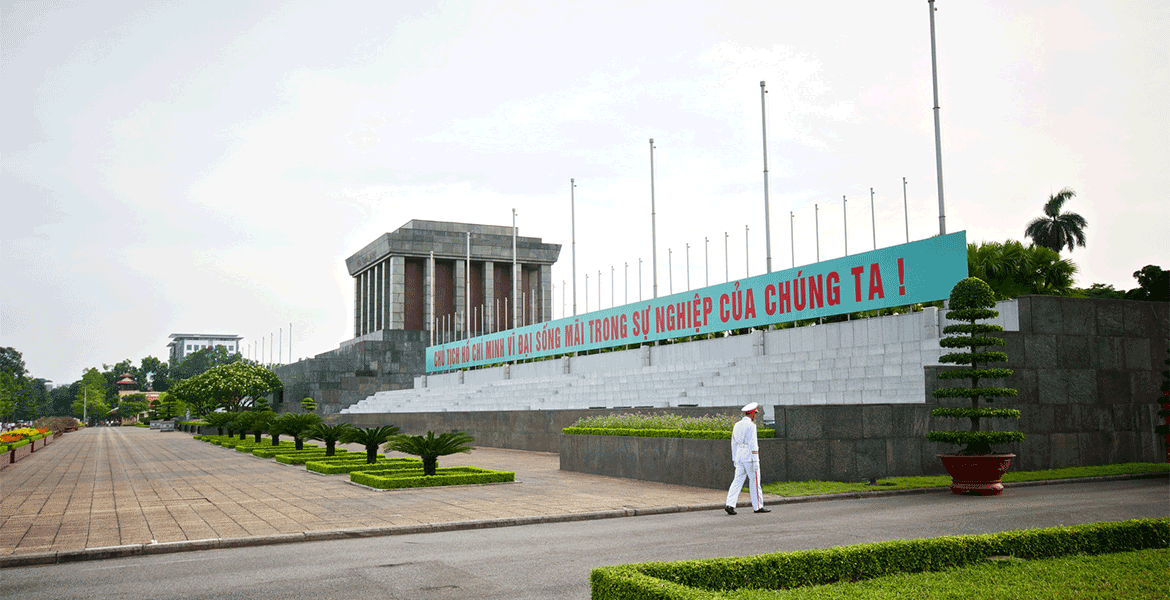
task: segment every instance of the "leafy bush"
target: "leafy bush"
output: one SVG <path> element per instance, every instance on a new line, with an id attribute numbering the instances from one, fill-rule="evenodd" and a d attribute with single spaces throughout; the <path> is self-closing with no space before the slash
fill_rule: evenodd
<path id="1" fill-rule="evenodd" d="M 418 459 L 380 457 L 374 464 L 366 463 L 364 459 L 345 461 L 330 461 L 312 460 L 304 463 L 307 470 L 325 474 L 338 474 L 359 471 L 421 470 L 422 464 Z"/>
<path id="2" fill-rule="evenodd" d="M 1086 554 L 1100 554 L 1170 547 L 1170 517 L 1005 532 L 999 533 L 884 542 L 823 549 L 742 557 L 670 562 L 656 562 L 596 568 L 591 573 L 592 599 L 692 599 L 717 597 L 717 593 L 738 590 L 776 590 L 871 578 L 900 573 L 932 572 L 984 562 L 990 556 L 1002 556 L 1035 559 Z"/>
<path id="3" fill-rule="evenodd" d="M 1007 361 L 1008 357 L 1004 352 L 981 351 L 982 348 L 1006 345 L 1004 339 L 982 335 L 1003 330 L 1001 326 L 976 322 L 998 316 L 995 306 L 995 294 L 986 283 L 976 277 L 969 277 L 957 283 L 951 290 L 949 319 L 966 323 L 945 326 L 944 334 L 955 334 L 940 340 L 940 346 L 947 348 L 968 348 L 968 351 L 945 354 L 938 359 L 941 363 L 965 364 L 971 367 L 946 370 L 939 373 L 939 379 L 970 379 L 969 387 L 936 388 L 933 393 L 934 398 L 970 398 L 970 408 L 955 408 L 943 407 L 932 410 L 932 416 L 970 419 L 969 431 L 930 431 L 926 438 L 935 442 L 964 445 L 958 454 L 967 455 L 985 455 L 994 453 L 990 445 L 1022 441 L 1026 436 L 1020 431 L 981 431 L 981 418 L 1019 419 L 1020 411 L 1011 409 L 994 409 L 979 406 L 981 398 L 991 403 L 997 397 L 1015 396 L 1018 392 L 1012 388 L 980 387 L 979 383 L 982 378 L 1001 379 L 1013 375 L 1013 370 L 1004 368 L 980 368 L 982 364 Z"/>
<path id="4" fill-rule="evenodd" d="M 354 428 L 348 424 L 344 423 L 333 425 L 318 423 L 309 429 L 306 433 L 306 438 L 324 441 L 326 450 L 326 456 L 333 456 L 336 443 L 347 435 Z"/>
<path id="5" fill-rule="evenodd" d="M 730 432 L 741 416 L 721 415 L 694 417 L 687 417 L 671 414 L 622 413 L 582 417 L 571 427 L 607 429 L 657 429 L 680 430 L 717 431 L 725 430 Z"/>
<path id="6" fill-rule="evenodd" d="M 367 463 L 375 464 L 378 447 L 393 438 L 400 428 L 392 425 L 383 427 L 363 428 L 351 428 L 341 440 L 347 443 L 353 443 L 363 445 L 366 451 Z"/>
<path id="7" fill-rule="evenodd" d="M 302 448 L 307 431 L 315 425 L 321 422 L 321 418 L 315 414 L 307 413 L 283 413 L 271 421 L 281 434 L 293 436 L 295 445 L 298 450 Z"/>

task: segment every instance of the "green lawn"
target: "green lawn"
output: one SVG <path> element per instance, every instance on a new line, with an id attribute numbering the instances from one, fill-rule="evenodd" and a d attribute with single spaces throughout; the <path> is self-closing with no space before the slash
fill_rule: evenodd
<path id="1" fill-rule="evenodd" d="M 924 488 L 949 486 L 952 480 L 948 475 L 937 476 L 896 477 L 878 480 L 878 485 L 874 486 L 864 482 L 854 483 L 823 481 L 790 482 L 767 484 L 763 486 L 764 493 L 788 497 L 841 493 L 853 493 L 870 491 Z M 1170 463 L 1123 463 L 1122 464 L 1082 467 L 1073 467 L 1049 470 L 1009 472 L 1001 479 L 1004 483 L 1129 474 L 1164 473 L 1170 472 Z"/>
<path id="2" fill-rule="evenodd" d="M 1119 553 L 1040 560 L 1002 559 L 974 566 L 932 573 L 902 574 L 855 582 L 844 582 L 779 591 L 747 590 L 724 593 L 718 597 L 739 600 L 785 600 L 798 598 L 812 600 L 943 599 L 966 600 L 973 598 L 991 599 L 1063 600 L 1123 598 L 1132 600 L 1170 598 L 1170 548 Z"/>

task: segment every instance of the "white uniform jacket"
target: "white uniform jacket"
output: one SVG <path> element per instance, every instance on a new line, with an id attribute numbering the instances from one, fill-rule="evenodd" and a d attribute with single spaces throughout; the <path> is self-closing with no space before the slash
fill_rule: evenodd
<path id="1" fill-rule="evenodd" d="M 759 449 L 757 435 L 756 425 L 750 417 L 746 416 L 735 424 L 732 433 L 731 442 L 733 461 L 737 463 L 753 461 L 758 461 L 758 453 Z"/>

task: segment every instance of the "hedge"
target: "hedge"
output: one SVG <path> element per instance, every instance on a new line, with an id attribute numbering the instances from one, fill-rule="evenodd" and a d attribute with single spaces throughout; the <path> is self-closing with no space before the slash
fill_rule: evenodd
<path id="1" fill-rule="evenodd" d="M 812 550 L 742 557 L 670 562 L 655 562 L 597 568 L 591 571 L 591 597 L 596 600 L 689 599 L 717 598 L 719 592 L 746 589 L 785 589 L 865 579 L 901 573 L 933 572 L 978 563 L 992 556 L 1010 556 L 1023 559 L 1041 559 L 1083 554 L 1099 554 L 1170 547 L 1170 517 L 1013 531 L 991 534 L 969 535 L 913 540 L 903 540 Z"/>
<path id="2" fill-rule="evenodd" d="M 282 442 L 280 446 L 265 445 L 255 446 L 252 451 L 252 455 L 262 458 L 273 458 L 278 455 L 282 455 L 309 452 L 319 453 L 323 457 L 324 448 L 319 448 L 314 444 L 304 444 L 303 449 L 299 451 L 295 450 L 295 445 L 286 445 Z M 338 447 L 337 452 L 348 451 Z"/>
<path id="3" fill-rule="evenodd" d="M 365 472 L 356 471 L 349 474 L 352 482 L 378 489 L 394 489 L 507 482 L 515 481 L 515 472 L 495 471 L 474 467 L 438 468 L 435 476 L 424 476 L 422 470 L 386 471 Z"/>
<path id="4" fill-rule="evenodd" d="M 311 460 L 318 460 L 326 458 L 325 453 L 325 448 L 320 449 L 296 451 L 278 451 L 274 456 L 275 461 L 283 464 L 302 465 Z M 336 453 L 341 454 L 349 451 L 342 448 L 337 448 Z"/>
<path id="5" fill-rule="evenodd" d="M 728 430 L 693 430 L 671 429 L 619 428 L 566 427 L 561 431 L 567 435 L 598 435 L 648 437 L 658 437 L 704 439 L 719 439 L 730 440 L 732 432 Z M 757 438 L 774 438 L 775 434 L 774 430 L 759 428 L 757 432 Z"/>
<path id="6" fill-rule="evenodd" d="M 304 463 L 307 470 L 325 474 L 339 474 L 360 471 L 420 470 L 422 466 L 422 460 L 402 458 L 379 458 L 375 464 L 366 463 L 364 453 L 352 453 L 359 456 L 352 457 L 360 460 L 336 461 L 328 461 L 314 460 Z"/>

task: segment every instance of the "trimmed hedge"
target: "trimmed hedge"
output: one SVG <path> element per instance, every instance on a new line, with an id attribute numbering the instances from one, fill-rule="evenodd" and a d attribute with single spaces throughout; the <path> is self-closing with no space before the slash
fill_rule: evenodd
<path id="1" fill-rule="evenodd" d="M 591 571 L 591 597 L 596 600 L 703 599 L 719 597 L 720 592 L 745 589 L 786 589 L 871 578 L 901 573 L 933 572 L 982 562 L 992 556 L 1010 556 L 1023 559 L 1041 559 L 1083 554 L 1100 554 L 1170 547 L 1170 517 L 1013 531 L 999 533 L 884 542 L 823 549 L 742 557 L 670 562 L 655 562 L 597 568 Z"/>
<path id="2" fill-rule="evenodd" d="M 378 489 L 394 489 L 507 482 L 515 481 L 515 472 L 495 471 L 474 467 L 438 468 L 435 476 L 424 476 L 422 470 L 381 471 L 368 472 L 356 471 L 349 474 L 352 482 Z"/>
<path id="3" fill-rule="evenodd" d="M 314 460 L 304 463 L 307 470 L 325 474 L 340 474 L 363 471 L 421 470 L 422 462 L 418 459 L 396 458 L 385 459 L 385 457 L 379 458 L 375 464 L 366 463 L 364 453 L 355 453 L 353 457 L 359 460 L 335 461 Z"/>
<path id="4" fill-rule="evenodd" d="M 648 437 L 658 437 L 704 439 L 721 439 L 730 440 L 732 432 L 728 430 L 693 430 L 671 429 L 619 428 L 566 427 L 561 431 L 567 435 L 598 435 Z M 757 438 L 774 438 L 775 430 L 760 428 L 757 431 Z"/>
<path id="5" fill-rule="evenodd" d="M 289 451 L 278 451 L 273 458 L 278 462 L 283 464 L 302 465 L 309 461 L 329 458 L 325 456 L 325 448 L 315 450 Z M 349 451 L 342 448 L 337 448 L 335 456 Z"/>
<path id="6" fill-rule="evenodd" d="M 304 444 L 304 449 L 297 451 L 294 444 L 285 445 L 282 441 L 280 446 L 262 445 L 253 448 L 252 453 L 254 456 L 262 458 L 273 458 L 279 455 L 295 454 L 301 452 L 314 452 L 324 456 L 324 449 L 312 444 Z M 339 453 L 346 449 L 337 449 Z"/>

